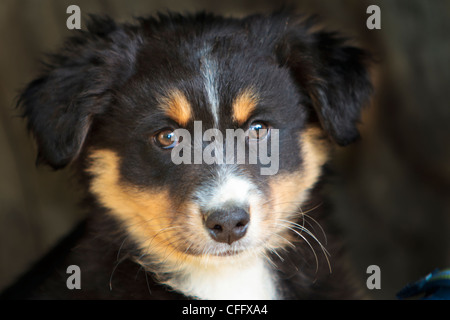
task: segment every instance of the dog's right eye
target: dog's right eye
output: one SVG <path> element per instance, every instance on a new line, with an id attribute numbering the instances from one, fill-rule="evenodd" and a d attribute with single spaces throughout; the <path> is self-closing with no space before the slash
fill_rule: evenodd
<path id="1" fill-rule="evenodd" d="M 157 146 L 164 149 L 170 149 L 174 147 L 179 143 L 178 138 L 175 134 L 173 129 L 168 128 L 158 131 L 153 137 L 153 139 Z"/>

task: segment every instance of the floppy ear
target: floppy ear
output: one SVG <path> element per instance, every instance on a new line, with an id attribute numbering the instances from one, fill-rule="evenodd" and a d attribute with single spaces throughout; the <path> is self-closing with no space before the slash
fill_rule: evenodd
<path id="1" fill-rule="evenodd" d="M 360 136 L 356 126 L 359 119 L 361 108 L 367 103 L 372 92 L 372 86 L 370 81 L 366 64 L 369 55 L 361 49 L 346 44 L 345 40 L 334 33 L 322 32 L 311 33 L 308 26 L 303 25 L 287 32 L 282 44 L 278 48 L 278 56 L 281 60 L 283 65 L 289 68 L 293 77 L 301 89 L 310 99 L 315 113 L 322 127 L 328 134 L 331 140 L 341 145 L 348 145 Z"/>
<path id="2" fill-rule="evenodd" d="M 69 39 L 60 53 L 50 57 L 42 76 L 31 82 L 21 95 L 18 104 L 22 109 L 24 117 L 28 119 L 28 128 L 33 134 L 37 142 L 38 150 L 37 163 L 45 163 L 56 169 L 64 167 L 76 158 L 80 152 L 95 116 L 104 112 L 112 98 L 112 92 L 133 74 L 135 58 L 140 42 L 140 38 L 128 28 L 116 25 L 111 19 L 92 16 L 87 31 L 82 31 L 76 36 Z"/>

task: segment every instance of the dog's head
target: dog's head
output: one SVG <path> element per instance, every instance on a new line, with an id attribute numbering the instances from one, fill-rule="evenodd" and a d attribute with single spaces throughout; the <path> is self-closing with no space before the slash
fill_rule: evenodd
<path id="1" fill-rule="evenodd" d="M 331 33 L 310 30 L 310 25 L 298 17 L 281 14 L 254 16 L 239 20 L 200 14 L 188 17 L 165 16 L 140 20 L 137 25 L 118 25 L 107 18 L 93 18 L 87 30 L 70 39 L 63 50 L 53 57 L 42 77 L 32 82 L 21 96 L 21 103 L 39 148 L 38 161 L 60 169 L 75 161 L 81 161 L 90 178 L 89 188 L 100 204 L 119 220 L 144 253 L 166 262 L 194 261 L 217 261 L 283 247 L 290 242 L 289 231 L 295 218 L 302 214 L 301 208 L 319 176 L 331 144 L 346 145 L 358 137 L 357 123 L 362 105 L 367 102 L 371 90 L 362 50 L 345 44 L 344 40 Z"/>

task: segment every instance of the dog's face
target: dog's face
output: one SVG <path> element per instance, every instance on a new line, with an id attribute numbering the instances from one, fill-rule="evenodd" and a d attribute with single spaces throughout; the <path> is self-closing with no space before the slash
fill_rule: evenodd
<path id="1" fill-rule="evenodd" d="M 357 136 L 355 125 L 362 105 L 371 91 L 360 50 L 345 45 L 331 34 L 309 32 L 305 25 L 284 15 L 238 20 L 225 20 L 208 16 L 178 17 L 142 20 L 139 26 L 118 26 L 109 20 L 94 20 L 89 31 L 75 38 L 44 75 L 29 86 L 22 98 L 29 124 L 37 139 L 40 152 L 39 159 L 58 169 L 77 159 L 82 162 L 89 177 L 89 190 L 103 207 L 124 224 L 127 231 L 146 255 L 173 266 L 183 261 L 201 263 L 222 262 L 226 259 L 265 253 L 290 244 L 293 225 L 319 176 L 331 143 L 346 144 Z M 236 144 L 227 149 L 228 134 L 242 132 L 242 139 L 230 137 Z M 270 164 L 258 152 L 251 162 L 252 150 L 262 150 L 265 145 Z M 185 161 L 178 164 L 174 156 L 182 157 Z M 213 162 L 204 159 L 212 156 Z"/>

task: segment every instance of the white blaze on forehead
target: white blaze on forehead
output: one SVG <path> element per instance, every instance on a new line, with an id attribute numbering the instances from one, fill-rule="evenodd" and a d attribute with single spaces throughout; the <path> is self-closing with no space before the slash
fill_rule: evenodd
<path id="1" fill-rule="evenodd" d="M 218 116 L 219 104 L 217 83 L 218 69 L 217 62 L 211 57 L 209 53 L 209 49 L 206 49 L 201 52 L 202 55 L 200 59 L 201 63 L 201 72 L 203 77 L 204 85 L 207 95 L 208 100 L 214 120 L 216 128 L 219 122 Z"/>

